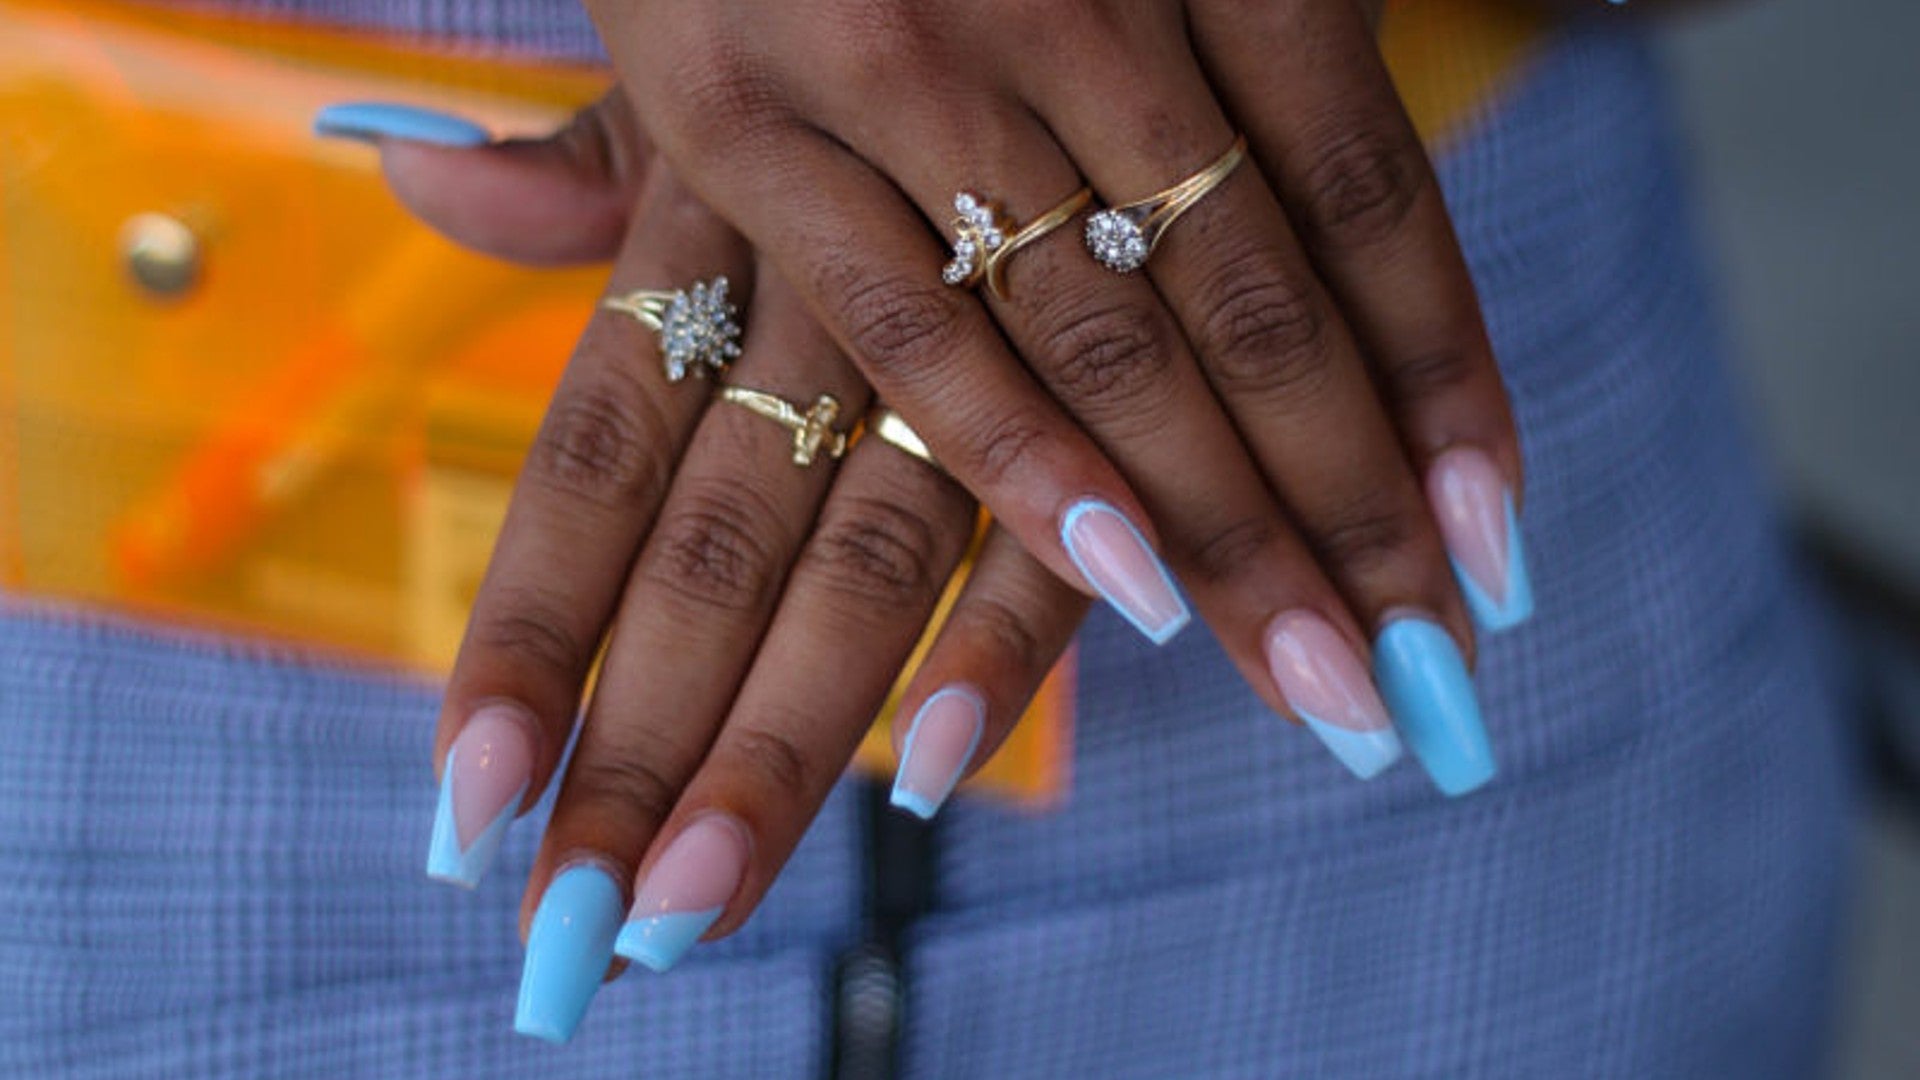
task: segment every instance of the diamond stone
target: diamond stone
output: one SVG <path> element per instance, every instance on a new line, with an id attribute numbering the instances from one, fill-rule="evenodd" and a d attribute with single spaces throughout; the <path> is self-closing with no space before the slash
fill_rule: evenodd
<path id="1" fill-rule="evenodd" d="M 1120 273 L 1132 272 L 1144 265 L 1149 254 L 1149 245 L 1140 227 L 1126 216 L 1114 210 L 1104 210 L 1089 217 L 1085 233 L 1086 246 L 1096 259 L 1109 268 Z"/>
<path id="2" fill-rule="evenodd" d="M 690 291 L 676 291 L 662 316 L 659 337 L 665 371 L 669 381 L 678 382 L 689 374 L 720 375 L 741 353 L 739 342 L 741 331 L 735 319 L 735 309 L 728 299 L 729 282 L 723 275 L 708 283 L 696 283 Z"/>

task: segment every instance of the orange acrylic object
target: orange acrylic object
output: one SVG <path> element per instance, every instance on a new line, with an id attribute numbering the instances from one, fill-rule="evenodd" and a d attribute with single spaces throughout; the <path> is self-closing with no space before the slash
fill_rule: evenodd
<path id="1" fill-rule="evenodd" d="M 0 0 L 0 583 L 10 589 L 297 641 L 434 674 L 450 663 L 519 464 L 575 336 L 603 287 L 601 270 L 524 271 L 459 250 L 411 221 L 387 194 L 367 147 L 313 138 L 308 125 L 320 106 L 342 100 L 412 101 L 475 118 L 501 134 L 546 132 L 607 84 L 598 69 L 476 59 L 409 43 L 129 4 Z M 1431 140 L 1471 118 L 1536 33 L 1538 18 L 1510 0 L 1400 0 L 1387 11 L 1381 43 L 1416 124 Z M 1056 669 L 1027 718 L 977 782 L 1032 803 L 1058 798 L 1066 784 L 1073 664 Z M 883 774 L 892 764 L 883 715 L 861 749 L 861 762 Z M 140 231 L 158 221 L 172 244 L 155 246 Z"/>
<path id="2" fill-rule="evenodd" d="M 393 41 L 133 5 L 0 1 L 0 581 L 7 589 L 303 644 L 432 675 L 449 665 L 523 454 L 573 342 L 604 286 L 604 269 L 524 271 L 459 249 L 414 223 L 388 195 L 369 147 L 313 138 L 310 119 L 323 104 L 350 99 L 416 102 L 471 117 L 504 134 L 546 132 L 606 87 L 598 69 L 475 59 Z M 1032 804 L 1057 798 L 1065 784 L 1072 664 L 1056 671 L 1012 742 L 975 782 Z M 190 250 L 164 250 L 173 278 L 142 277 L 140 228 L 159 220 L 191 240 Z M 861 750 L 862 763 L 885 775 L 893 761 L 884 714 Z"/>

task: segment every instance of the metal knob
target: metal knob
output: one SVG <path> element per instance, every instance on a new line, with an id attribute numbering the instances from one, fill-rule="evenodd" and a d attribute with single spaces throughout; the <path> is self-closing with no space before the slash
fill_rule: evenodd
<path id="1" fill-rule="evenodd" d="M 120 237 L 121 251 L 128 273 L 148 294 L 160 298 L 177 298 L 188 292 L 198 280 L 202 258 L 200 241 L 191 228 L 178 218 L 167 214 L 149 212 L 135 215 L 122 226 Z"/>

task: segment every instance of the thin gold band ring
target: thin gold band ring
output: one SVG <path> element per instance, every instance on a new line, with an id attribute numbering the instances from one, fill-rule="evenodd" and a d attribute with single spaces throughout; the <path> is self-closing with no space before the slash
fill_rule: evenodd
<path id="1" fill-rule="evenodd" d="M 940 471 L 945 472 L 917 432 L 892 408 L 884 406 L 876 406 L 869 414 L 865 422 L 863 438 L 869 437 L 876 438 Z"/>

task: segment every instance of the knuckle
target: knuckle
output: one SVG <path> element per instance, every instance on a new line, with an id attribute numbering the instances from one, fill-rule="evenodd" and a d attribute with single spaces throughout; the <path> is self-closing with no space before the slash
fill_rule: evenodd
<path id="1" fill-rule="evenodd" d="M 789 97 L 765 65 L 754 59 L 728 32 L 699 34 L 694 44 L 678 50 L 678 61 L 666 65 L 664 85 L 674 88 L 672 93 L 655 95 L 671 110 L 667 121 L 694 152 L 707 155 L 733 155 L 789 122 Z"/>
<path id="2" fill-rule="evenodd" d="M 1225 264 L 1208 293 L 1213 299 L 1201 316 L 1199 337 L 1204 358 L 1222 392 L 1257 397 L 1310 397 L 1325 385 L 1332 369 L 1327 337 L 1327 310 L 1311 285 L 1272 266 L 1270 260 L 1251 252 Z"/>
<path id="3" fill-rule="evenodd" d="M 1048 437 L 1044 429 L 1026 418 L 1012 414 L 993 418 L 968 446 L 964 458 L 982 487 L 996 488 L 1018 481 L 1025 475 L 1037 471 Z"/>
<path id="4" fill-rule="evenodd" d="M 1217 585 L 1234 581 L 1257 569 L 1283 535 L 1286 528 L 1276 517 L 1264 516 L 1231 521 L 1208 532 L 1193 546 L 1190 558 L 1194 573 L 1204 582 Z"/>
<path id="5" fill-rule="evenodd" d="M 894 276 L 857 273 L 843 276 L 832 291 L 823 293 L 841 315 L 843 330 L 855 356 L 876 383 L 912 386 L 935 366 L 931 361 L 955 338 L 961 315 L 955 300 L 942 289 Z"/>
<path id="6" fill-rule="evenodd" d="M 519 593 L 503 597 L 503 610 L 474 622 L 470 643 L 489 653 L 504 654 L 531 665 L 548 674 L 570 680 L 578 678 L 592 657 L 593 644 L 581 639 L 545 598 Z"/>
<path id="7" fill-rule="evenodd" d="M 824 786 L 817 775 L 820 771 L 787 730 L 804 730 L 811 722 L 807 717 L 792 717 L 798 725 L 784 729 L 771 726 L 744 726 L 728 736 L 729 756 L 756 776 L 764 790 L 771 793 L 774 800 L 789 804 L 807 804 L 818 786 Z"/>
<path id="8" fill-rule="evenodd" d="M 1375 494 L 1354 499 L 1312 530 L 1313 545 L 1327 566 L 1343 577 L 1369 575 L 1407 556 L 1415 540 L 1415 531 L 1411 518 L 1388 500 Z"/>
<path id="9" fill-rule="evenodd" d="M 1304 174 L 1305 214 L 1310 228 L 1319 238 L 1338 244 L 1359 246 L 1391 235 L 1406 219 L 1430 174 L 1418 145 L 1364 122 L 1351 124 L 1319 146 Z"/>
<path id="10" fill-rule="evenodd" d="M 844 79 L 839 85 L 858 90 L 882 90 L 893 94 L 935 82 L 942 64 L 943 46 L 952 36 L 943 25 L 948 16 L 942 5 L 897 3 L 892 0 L 862 0 L 838 8 L 834 38 L 839 44 L 825 61 Z"/>
<path id="11" fill-rule="evenodd" d="M 677 505 L 659 527 L 657 557 L 646 559 L 645 580 L 700 607 L 731 611 L 763 610 L 771 604 L 779 580 L 778 539 L 769 535 L 768 523 L 777 519 L 771 507 L 747 485 L 720 491 L 692 487 L 682 499 L 676 492 Z"/>
<path id="12" fill-rule="evenodd" d="M 1060 318 L 1041 332 L 1040 353 L 1046 376 L 1059 396 L 1079 408 L 1130 406 L 1165 388 L 1175 352 L 1172 326 L 1151 309 L 1139 304 L 1086 307 Z"/>
<path id="13" fill-rule="evenodd" d="M 1441 396 L 1470 384 L 1480 370 L 1473 354 L 1466 349 L 1452 348 L 1430 351 L 1392 361 L 1385 365 L 1386 393 L 1397 402 L 1408 403 Z"/>
<path id="14" fill-rule="evenodd" d="M 679 798 L 680 786 L 649 758 L 643 746 L 606 746 L 576 758 L 567 777 L 567 798 L 577 803 L 619 807 L 637 816 L 640 824 L 651 828 L 666 820 Z"/>
<path id="15" fill-rule="evenodd" d="M 988 652 L 1015 671 L 1036 676 L 1051 660 L 1042 655 L 1040 643 L 1020 611 L 1007 601 L 994 596 L 976 596 L 968 600 L 963 608 L 956 611 L 954 627 L 957 632 L 982 644 Z"/>
<path id="16" fill-rule="evenodd" d="M 912 509 L 877 498 L 855 497 L 820 528 L 809 548 L 810 571 L 825 587 L 864 604 L 882 605 L 882 609 L 919 603 L 931 596 L 937 582 L 933 561 L 937 535 L 932 522 Z"/>
<path id="17" fill-rule="evenodd" d="M 536 479 L 600 505 L 619 506 L 652 503 L 664 489 L 668 472 L 669 449 L 664 423 L 642 395 L 603 382 L 556 398 L 537 435 L 528 457 L 527 468 Z"/>

